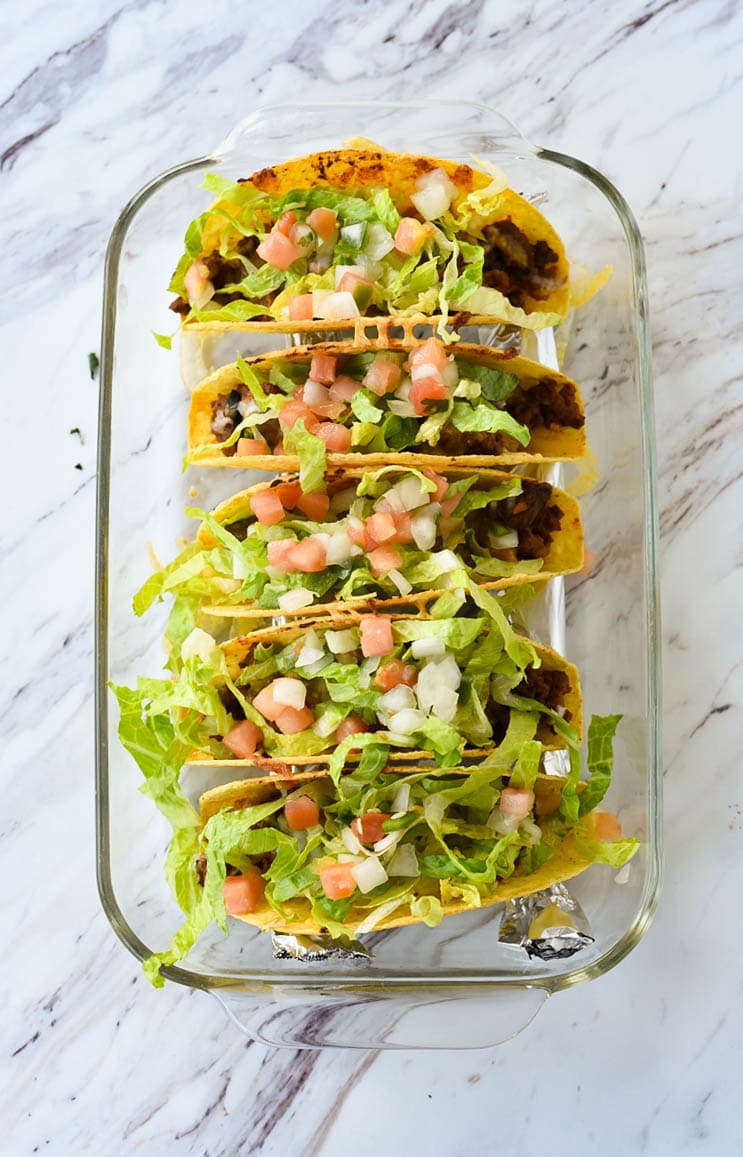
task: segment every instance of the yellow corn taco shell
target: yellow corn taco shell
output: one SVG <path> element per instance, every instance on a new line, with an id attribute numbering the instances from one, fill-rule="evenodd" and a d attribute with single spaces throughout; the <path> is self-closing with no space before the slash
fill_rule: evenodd
<path id="1" fill-rule="evenodd" d="M 556 260 L 548 284 L 539 275 L 533 279 L 532 296 L 524 289 L 518 295 L 518 307 L 502 293 L 499 308 L 477 313 L 476 295 L 467 314 L 458 314 L 472 324 L 486 324 L 498 321 L 537 328 L 556 323 L 565 316 L 569 303 L 568 264 L 561 239 L 544 216 L 530 202 L 483 171 L 444 159 L 363 148 L 348 148 L 309 155 L 258 171 L 239 183 L 279 197 L 293 190 L 326 187 L 351 195 L 374 189 L 387 188 L 398 210 L 404 215 L 412 209 L 411 196 L 416 193 L 416 182 L 434 169 L 443 169 L 458 191 L 450 207 L 456 213 L 468 195 L 491 186 L 498 199 L 485 216 L 475 214 L 467 230 L 489 228 L 506 231 L 504 245 L 514 271 L 530 261 L 514 230 L 518 230 L 532 247 L 547 246 Z M 208 332 L 232 330 L 287 332 L 319 332 L 338 329 L 339 322 L 288 320 L 188 321 L 188 327 Z M 227 197 L 215 202 L 206 215 L 201 234 L 201 258 L 225 245 L 229 248 L 240 240 L 240 230 L 225 230 L 225 220 L 235 216 L 237 206 Z M 430 322 L 439 316 L 424 318 Z M 274 222 L 266 222 L 267 230 Z"/>
<path id="2" fill-rule="evenodd" d="M 431 450 L 414 449 L 397 453 L 327 453 L 328 467 L 376 469 L 384 465 L 394 464 L 418 467 L 429 466 L 442 470 L 453 468 L 479 470 L 497 465 L 536 464 L 579 459 L 586 453 L 586 444 L 583 406 L 578 385 L 566 376 L 513 353 L 462 342 L 453 352 L 456 357 L 515 375 L 519 380 L 519 388 L 529 397 L 533 394 L 537 401 L 548 393 L 565 401 L 574 414 L 577 425 L 540 425 L 537 420 L 531 428 L 531 440 L 527 447 L 492 453 L 477 452 L 478 441 L 483 437 L 475 433 L 461 435 L 461 446 L 472 445 L 473 453 L 459 451 L 454 455 Z M 188 425 L 188 453 L 192 462 L 207 466 L 222 466 L 282 472 L 299 470 L 299 458 L 292 453 L 245 456 L 224 454 L 211 427 L 213 405 L 219 397 L 239 388 L 242 382 L 235 363 L 220 368 L 201 382 L 192 393 Z M 340 342 L 283 350 L 246 359 L 249 366 L 283 366 L 308 360 L 316 353 L 328 353 L 337 356 L 367 352 L 369 347 Z M 416 344 L 391 341 L 384 346 L 385 350 L 398 353 L 413 349 Z"/>
<path id="3" fill-rule="evenodd" d="M 561 510 L 560 529 L 554 533 L 540 572 L 515 574 L 481 583 L 482 587 L 489 590 L 544 581 L 556 576 L 574 573 L 582 569 L 584 558 L 584 535 L 577 501 L 559 488 L 553 487 L 551 503 Z M 440 588 L 387 599 L 363 596 L 335 602 L 319 603 L 293 611 L 281 611 L 282 617 L 303 619 L 320 615 L 332 615 L 339 618 L 349 611 L 383 611 L 406 607 L 425 607 L 442 593 Z M 252 516 L 250 501 L 252 495 L 270 487 L 273 483 L 261 483 L 229 497 L 213 511 L 213 517 L 220 523 L 226 526 Z M 272 613 L 265 608 L 241 604 L 215 604 L 202 607 L 204 614 L 225 618 L 266 620 Z M 326 490 L 330 495 L 347 485 L 349 477 L 360 477 L 367 472 L 355 469 L 326 475 Z M 475 489 L 488 488 L 511 478 L 507 473 L 493 470 L 479 470 Z M 216 541 L 206 525 L 202 524 L 196 537 L 207 547 L 216 546 Z M 467 472 L 446 468 L 439 472 L 451 477 L 460 476 Z M 525 489 L 535 484 L 533 480 L 526 478 L 522 482 Z"/>
<path id="4" fill-rule="evenodd" d="M 571 837 L 567 837 L 556 849 L 550 860 L 529 875 L 515 875 L 500 882 L 492 894 L 482 899 L 481 907 L 490 907 L 516 897 L 526 896 L 576 876 L 590 865 L 578 854 Z M 295 777 L 289 785 L 272 777 L 241 781 L 208 791 L 199 799 L 202 824 L 223 808 L 241 809 L 272 799 L 285 786 L 291 788 L 325 778 L 322 773 L 304 774 Z M 261 929 L 302 934 L 318 934 L 322 927 L 312 915 L 309 903 L 303 897 L 285 902 L 282 906 L 289 915 L 284 919 L 264 900 L 254 912 L 236 918 Z M 535 809 L 538 819 L 548 815 L 558 807 L 561 788 L 564 781 L 556 777 L 539 775 L 535 784 Z M 403 905 L 374 926 L 375 931 L 421 923 L 420 918 L 404 913 L 408 905 Z M 369 914 L 369 910 L 355 905 L 346 915 L 343 922 L 349 933 L 355 933 Z M 463 902 L 453 901 L 443 904 L 444 916 L 474 910 Z M 435 882 L 421 879 L 416 897 L 435 893 Z"/>
<path id="5" fill-rule="evenodd" d="M 322 619 L 307 619 L 287 626 L 263 628 L 221 644 L 230 677 L 236 681 L 254 649 L 260 644 L 280 643 L 284 645 L 299 639 L 310 628 L 326 629 L 334 625 L 358 623 L 363 616 L 360 612 L 351 612 L 341 617 L 328 616 Z M 255 755 L 247 759 L 232 758 L 214 759 L 194 750 L 186 762 L 225 767 L 258 767 L 279 776 L 290 778 L 294 769 L 311 768 L 320 770 L 329 764 L 332 753 L 292 756 L 291 759 L 267 755 Z M 564 715 L 581 739 L 583 727 L 583 705 L 578 669 L 552 649 L 531 640 L 541 664 L 535 670 L 547 673 L 560 671 L 566 677 L 567 687 L 562 697 Z M 432 752 L 406 749 L 393 749 L 388 756 L 390 766 L 399 766 L 432 760 Z M 563 749 L 564 743 L 547 719 L 543 717 L 535 737 L 543 743 L 545 750 Z M 490 748 L 465 748 L 461 756 L 464 762 L 488 755 Z M 358 760 L 360 755 L 352 751 L 347 760 L 351 764 Z M 392 614 L 392 620 L 409 619 L 410 615 Z"/>

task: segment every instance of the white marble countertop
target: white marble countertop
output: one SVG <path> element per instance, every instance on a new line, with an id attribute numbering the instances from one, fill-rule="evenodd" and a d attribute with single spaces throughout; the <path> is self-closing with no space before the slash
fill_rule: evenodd
<path id="1" fill-rule="evenodd" d="M 373 1154 L 385 1137 L 409 1155 L 517 1152 L 730 1154 L 743 1148 L 739 1028 L 741 984 L 739 735 L 743 697 L 739 617 L 743 495 L 743 358 L 737 309 L 743 287 L 740 148 L 742 8 L 731 0 L 523 3 L 449 0 L 262 5 L 166 0 L 56 4 L 37 0 L 4 19 L 0 154 L 5 232 L 2 318 L 7 397 L 22 381 L 35 423 L 6 424 L 3 535 L 3 840 L 5 990 L 0 1117 L 8 1153 Z M 205 994 L 172 986 L 154 992 L 106 924 L 95 890 L 92 793 L 92 579 L 96 390 L 87 373 L 87 352 L 98 347 L 103 248 L 120 207 L 141 184 L 168 165 L 210 149 L 238 117 L 261 102 L 394 96 L 414 93 L 485 100 L 511 115 L 532 139 L 587 159 L 614 179 L 636 211 L 647 242 L 652 296 L 660 473 L 665 663 L 666 881 L 660 910 L 647 937 L 625 962 L 602 980 L 555 997 L 516 1040 L 485 1053 L 320 1053 L 274 1050 L 246 1041 Z"/>

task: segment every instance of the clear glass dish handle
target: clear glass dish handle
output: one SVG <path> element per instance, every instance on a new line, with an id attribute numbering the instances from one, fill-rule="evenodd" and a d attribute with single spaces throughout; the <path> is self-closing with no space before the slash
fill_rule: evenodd
<path id="1" fill-rule="evenodd" d="M 531 1022 L 550 994 L 546 988 L 508 986 L 496 993 L 458 987 L 429 989 L 419 992 L 356 988 L 349 990 L 273 986 L 270 994 L 235 988 L 215 988 L 211 991 L 233 1022 L 252 1039 L 268 1045 L 310 1049 L 329 1047 L 375 1049 L 471 1049 L 491 1047 L 513 1038 Z"/>

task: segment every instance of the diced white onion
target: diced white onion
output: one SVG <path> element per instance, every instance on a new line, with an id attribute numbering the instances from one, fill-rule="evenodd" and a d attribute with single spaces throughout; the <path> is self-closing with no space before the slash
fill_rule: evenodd
<path id="1" fill-rule="evenodd" d="M 353 554 L 353 550 L 354 546 L 345 530 L 339 529 L 328 536 L 328 541 L 326 545 L 326 561 L 327 565 L 339 565 L 349 561 Z"/>
<path id="2" fill-rule="evenodd" d="M 450 655 L 443 659 L 428 663 L 421 668 L 416 686 L 416 694 L 421 710 L 425 712 L 431 712 L 445 722 L 451 722 L 455 716 L 458 704 L 457 688 L 461 679 L 461 673 L 455 661 Z"/>
<path id="3" fill-rule="evenodd" d="M 417 415 L 415 408 L 409 401 L 393 398 L 388 399 L 387 404 L 390 411 L 397 416 L 404 417 L 416 417 Z"/>
<path id="4" fill-rule="evenodd" d="M 352 294 L 347 291 L 336 292 L 327 294 L 322 302 L 315 307 L 314 300 L 317 291 L 313 291 L 313 309 L 317 317 L 326 320 L 341 320 L 353 318 L 360 316 L 359 308 Z"/>
<path id="5" fill-rule="evenodd" d="M 456 661 L 453 656 L 448 655 L 444 658 L 436 661 L 435 665 L 438 676 L 443 685 L 456 689 L 458 688 L 461 682 L 461 671 Z"/>
<path id="6" fill-rule="evenodd" d="M 351 873 L 360 891 L 365 894 L 387 881 L 388 877 L 387 873 L 377 857 L 372 855 L 366 858 L 363 862 L 352 867 Z"/>
<path id="7" fill-rule="evenodd" d="M 303 587 L 298 587 L 283 594 L 278 597 L 279 608 L 284 611 L 294 611 L 310 605 L 314 602 L 315 593 Z"/>
<path id="8" fill-rule="evenodd" d="M 237 409 L 241 416 L 244 418 L 258 410 L 258 405 L 254 398 L 251 395 L 249 398 L 243 399 L 237 404 Z"/>
<path id="9" fill-rule="evenodd" d="M 406 813 L 409 807 L 410 793 L 410 783 L 402 783 L 399 787 L 395 795 L 393 802 L 393 813 Z"/>
<path id="10" fill-rule="evenodd" d="M 381 661 L 381 656 L 371 656 L 363 659 L 360 668 L 362 672 L 369 675 L 373 674 L 379 666 Z"/>
<path id="11" fill-rule="evenodd" d="M 356 629 L 348 629 L 336 631 L 328 631 L 325 636 L 325 644 L 332 653 L 337 655 L 356 650 L 358 646 L 358 633 Z"/>
<path id="12" fill-rule="evenodd" d="M 370 932 L 405 902 L 405 897 L 397 897 L 375 907 L 370 912 L 359 924 L 356 929 L 356 934 L 364 934 Z"/>
<path id="13" fill-rule="evenodd" d="M 359 265 L 337 265 L 335 273 L 335 285 L 337 289 L 343 277 L 347 273 L 351 273 L 362 278 L 366 278 L 366 269 Z"/>
<path id="14" fill-rule="evenodd" d="M 384 714 L 392 715 L 407 708 L 415 708 L 416 700 L 414 690 L 402 682 L 383 695 L 378 699 L 378 710 Z"/>
<path id="15" fill-rule="evenodd" d="M 388 876 L 395 876 L 414 877 L 419 875 L 420 871 L 416 853 L 413 845 L 408 843 L 398 847 L 387 866 Z"/>
<path id="16" fill-rule="evenodd" d="M 498 536 L 492 536 L 490 540 L 491 546 L 495 549 L 513 549 L 519 546 L 519 535 L 517 531 L 511 531 Z"/>
<path id="17" fill-rule="evenodd" d="M 396 493 L 399 497 L 403 510 L 410 511 L 428 504 L 429 494 L 423 490 L 420 479 L 413 474 L 402 479 L 389 494 Z"/>
<path id="18" fill-rule="evenodd" d="M 434 220 L 442 216 L 449 208 L 451 199 L 442 185 L 432 185 L 428 187 L 421 189 L 410 197 L 411 201 L 424 219 L 429 220 Z"/>
<path id="19" fill-rule="evenodd" d="M 311 628 L 303 637 L 302 646 L 297 656 L 296 665 L 300 667 L 304 667 L 309 666 L 325 656 L 325 652 L 322 642 L 315 630 Z"/>
<path id="20" fill-rule="evenodd" d="M 233 564 L 232 568 L 234 579 L 243 580 L 249 577 L 251 571 L 246 561 L 241 554 L 235 553 L 233 556 Z"/>
<path id="21" fill-rule="evenodd" d="M 337 858 L 339 863 L 344 863 L 356 865 L 361 865 L 364 861 L 364 857 L 352 854 L 340 853 Z"/>
<path id="22" fill-rule="evenodd" d="M 445 644 L 441 639 L 434 637 L 426 639 L 420 639 L 414 640 L 411 644 L 411 652 L 414 658 L 418 659 L 444 656 L 446 652 Z"/>
<path id="23" fill-rule="evenodd" d="M 518 828 L 520 821 L 519 816 L 511 816 L 505 815 L 496 807 L 491 813 L 487 821 L 487 826 L 502 835 L 509 834 Z"/>
<path id="24" fill-rule="evenodd" d="M 379 261 L 394 248 L 394 239 L 382 223 L 372 223 L 367 226 L 366 236 L 364 246 L 364 255 L 375 261 Z"/>
<path id="25" fill-rule="evenodd" d="M 462 564 L 455 554 L 450 550 L 442 550 L 431 555 L 431 561 L 433 561 L 441 573 L 448 573 L 453 571 L 462 569 Z"/>
<path id="26" fill-rule="evenodd" d="M 404 376 L 401 381 L 395 392 L 395 397 L 408 402 L 410 390 L 412 386 L 412 382 L 409 376 Z"/>
<path id="27" fill-rule="evenodd" d="M 409 735 L 396 731 L 391 728 L 384 732 L 380 732 L 380 738 L 385 742 L 395 745 L 409 747 L 414 747 L 415 741 Z"/>
<path id="28" fill-rule="evenodd" d="M 398 590 L 400 594 L 404 596 L 410 593 L 413 589 L 412 585 L 398 570 L 394 568 L 387 572 L 388 576 L 392 581 Z"/>
<path id="29" fill-rule="evenodd" d="M 345 846 L 351 854 L 358 855 L 363 851 L 362 846 L 356 835 L 350 826 L 346 826 L 341 831 L 341 838 Z"/>
<path id="30" fill-rule="evenodd" d="M 421 550 L 431 550 L 435 543 L 437 535 L 436 519 L 429 508 L 413 516 L 411 520 L 411 533 L 417 547 Z"/>
<path id="31" fill-rule="evenodd" d="M 459 373 L 455 362 L 449 360 L 441 373 L 442 380 L 450 391 L 457 384 L 459 377 Z"/>
<path id="32" fill-rule="evenodd" d="M 426 716 L 424 712 L 411 707 L 401 710 L 390 717 L 390 731 L 400 735 L 407 736 L 418 730 L 425 724 Z"/>
<path id="33" fill-rule="evenodd" d="M 181 645 L 181 656 L 184 661 L 197 655 L 205 662 L 209 661 L 210 656 L 216 645 L 215 639 L 208 633 L 196 626 L 185 639 Z"/>
<path id="34" fill-rule="evenodd" d="M 529 818 L 526 818 L 521 820 L 521 831 L 526 838 L 527 842 L 530 846 L 538 844 L 541 840 L 542 834 L 541 828 Z"/>
<path id="35" fill-rule="evenodd" d="M 304 402 L 311 408 L 317 405 L 326 405 L 330 400 L 328 387 L 308 378 L 304 385 L 303 396 Z"/>
<path id="36" fill-rule="evenodd" d="M 312 290 L 313 308 L 313 317 L 318 318 L 325 318 L 324 310 L 327 299 L 332 296 L 330 290 Z"/>
<path id="37" fill-rule="evenodd" d="M 274 701 L 283 705 L 291 707 L 297 710 L 304 708 L 306 699 L 306 685 L 300 680 L 289 677 L 280 677 L 271 684 L 271 691 Z"/>
<path id="38" fill-rule="evenodd" d="M 363 243 L 366 231 L 366 223 L 362 221 L 341 228 L 340 233 L 341 238 L 348 244 L 357 249 L 361 247 Z"/>
<path id="39" fill-rule="evenodd" d="M 326 654 L 315 662 L 307 666 L 303 667 L 303 674 L 308 677 L 312 678 L 319 674 L 323 670 L 333 661 L 332 656 Z"/>
<path id="40" fill-rule="evenodd" d="M 441 380 L 442 376 L 437 366 L 427 363 L 414 365 L 411 369 L 410 374 L 413 383 L 423 378 L 432 377 L 437 380 Z"/>
<path id="41" fill-rule="evenodd" d="M 373 845 L 374 854 L 381 855 L 390 850 L 401 840 L 405 832 L 401 829 L 387 834 Z"/>

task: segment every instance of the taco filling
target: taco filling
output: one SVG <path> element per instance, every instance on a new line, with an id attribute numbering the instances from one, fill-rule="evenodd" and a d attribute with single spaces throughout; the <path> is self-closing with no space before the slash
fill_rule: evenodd
<path id="1" fill-rule="evenodd" d="M 419 595 L 463 585 L 462 571 L 481 586 L 496 588 L 579 569 L 582 564 L 582 535 L 576 503 L 548 484 L 496 472 L 447 478 L 433 471 L 386 467 L 357 478 L 342 476 L 326 481 L 324 490 L 304 495 L 296 478 L 278 479 L 231 497 L 211 515 L 196 510 L 189 513 L 204 519 L 198 536 L 172 563 L 152 575 L 134 598 L 134 610 L 139 615 L 167 592 L 176 597 L 172 618 L 182 631 L 188 622 L 195 626 L 199 609 L 240 615 L 242 608 L 303 615 L 324 605 L 390 599 L 400 604 Z"/>
<path id="2" fill-rule="evenodd" d="M 336 347 L 315 347 L 315 351 L 298 349 L 270 358 L 255 358 L 218 371 L 193 392 L 188 461 L 235 457 L 235 466 L 257 457 L 295 455 L 306 460 L 323 458 L 326 453 L 376 455 L 409 451 L 444 456 L 524 456 L 524 451 L 555 457 L 578 457 L 583 451 L 584 414 L 577 387 L 568 379 L 522 359 L 474 347 L 461 347 L 451 355 L 443 343 L 433 338 L 411 350 L 392 349 L 381 352 L 339 352 Z"/>
<path id="3" fill-rule="evenodd" d="M 291 321 L 299 324 L 381 315 L 446 314 L 458 310 L 531 326 L 555 324 L 567 308 L 567 265 L 561 241 L 540 213 L 496 176 L 436 159 L 350 150 L 313 156 L 233 182 L 210 173 L 204 187 L 218 195 L 218 200 L 188 227 L 184 252 L 168 288 L 178 295 L 170 307 L 188 321 Z"/>

